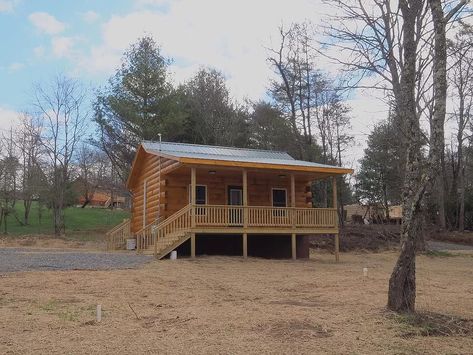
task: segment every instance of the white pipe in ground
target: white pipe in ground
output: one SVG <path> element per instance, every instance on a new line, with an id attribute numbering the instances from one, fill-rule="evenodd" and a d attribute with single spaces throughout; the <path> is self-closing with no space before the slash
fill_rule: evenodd
<path id="1" fill-rule="evenodd" d="M 102 318 L 102 309 L 100 304 L 98 304 L 96 308 L 96 322 L 101 322 Z"/>

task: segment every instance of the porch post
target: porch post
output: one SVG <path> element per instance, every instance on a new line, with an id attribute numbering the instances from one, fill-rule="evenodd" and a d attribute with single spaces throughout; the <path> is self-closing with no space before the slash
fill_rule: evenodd
<path id="1" fill-rule="evenodd" d="M 248 208 L 247 210 L 248 202 L 248 191 L 247 174 L 247 170 L 243 168 L 242 177 L 242 186 L 243 192 L 242 190 L 243 196 L 243 226 L 246 230 L 247 227 L 248 221 Z"/>
<path id="2" fill-rule="evenodd" d="M 334 208 L 336 212 L 335 221 L 337 229 L 337 233 L 335 233 L 334 238 L 335 259 L 338 263 L 339 259 L 339 243 L 338 222 L 338 202 L 337 185 L 337 181 L 336 176 L 332 176 L 332 182 L 333 202 L 333 208 Z"/>
<path id="3" fill-rule="evenodd" d="M 337 186 L 337 181 L 336 176 L 333 176 L 332 179 L 332 183 L 333 201 L 333 208 L 337 210 L 338 208 L 338 203 Z"/>
<path id="4" fill-rule="evenodd" d="M 196 168 L 192 166 L 191 171 L 191 222 L 192 228 L 195 228 L 196 224 L 195 215 L 196 195 Z"/>
<path id="5" fill-rule="evenodd" d="M 290 213 L 290 214 L 292 221 L 292 225 L 294 231 L 296 227 L 296 214 L 295 210 L 296 204 L 295 182 L 295 178 L 294 174 L 291 174 L 290 176 L 291 192 L 291 204 L 292 210 Z"/>
<path id="6" fill-rule="evenodd" d="M 291 177 L 291 207 L 296 207 L 296 202 L 295 185 L 295 178 L 294 174 L 291 174 L 290 179 Z"/>

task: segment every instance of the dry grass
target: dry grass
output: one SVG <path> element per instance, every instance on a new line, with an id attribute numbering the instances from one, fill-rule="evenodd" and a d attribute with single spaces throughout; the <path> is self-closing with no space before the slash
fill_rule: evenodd
<path id="1" fill-rule="evenodd" d="M 89 354 L 94 353 L 195 353 L 199 354 L 250 353 L 287 353 L 308 354 L 333 353 L 356 354 L 379 353 L 387 354 L 440 353 L 465 354 L 473 352 L 472 336 L 424 336 L 415 333 L 405 337 L 406 323 L 385 314 L 387 283 L 396 255 L 390 252 L 375 254 L 342 254 L 340 264 L 334 264 L 332 254 L 318 254 L 310 261 L 284 261 L 217 257 L 199 258 L 195 261 L 185 260 L 153 262 L 141 269 L 116 271 L 94 271 L 40 272 L 6 274 L 0 277 L 0 353 L 57 353 Z M 473 319 L 473 284 L 471 275 L 473 256 L 467 254 L 448 258 L 420 256 L 418 260 L 418 294 L 417 305 L 419 310 L 469 320 Z M 103 322 L 93 322 L 96 303 L 103 306 Z M 369 267 L 368 279 L 363 279 L 362 267 Z"/>

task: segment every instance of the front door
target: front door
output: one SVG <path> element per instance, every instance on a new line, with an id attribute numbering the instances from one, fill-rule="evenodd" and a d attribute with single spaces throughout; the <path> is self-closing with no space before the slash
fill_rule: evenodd
<path id="1" fill-rule="evenodd" d="M 228 186 L 228 206 L 241 206 L 243 203 L 243 192 L 242 187 L 236 186 Z M 229 224 L 238 226 L 243 224 L 243 208 L 237 208 L 229 207 Z"/>

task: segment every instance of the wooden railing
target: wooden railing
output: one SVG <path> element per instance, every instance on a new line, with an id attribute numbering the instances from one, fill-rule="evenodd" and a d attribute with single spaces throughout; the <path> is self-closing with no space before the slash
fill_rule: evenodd
<path id="1" fill-rule="evenodd" d="M 156 256 L 159 251 L 158 242 L 174 236 L 178 233 L 191 231 L 193 227 L 221 227 L 268 228 L 292 228 L 296 229 L 325 228 L 336 228 L 338 224 L 338 218 L 336 210 L 331 208 L 306 208 L 254 206 L 202 205 L 193 206 L 189 204 L 163 221 L 156 221 L 135 233 L 138 253 L 153 246 Z M 120 224 L 107 233 L 107 249 L 124 248 L 127 238 L 131 237 L 130 220 L 125 220 Z"/>
<path id="2" fill-rule="evenodd" d="M 126 239 L 132 236 L 130 228 L 131 224 L 129 219 L 124 219 L 123 222 L 116 226 L 106 233 L 107 250 L 112 250 L 124 248 L 126 243 Z"/>
<path id="3" fill-rule="evenodd" d="M 166 219 L 162 221 L 156 221 L 148 225 L 136 233 L 135 234 L 137 242 L 137 251 L 140 252 L 149 248 L 154 245 L 155 254 L 158 254 L 158 242 L 169 236 L 173 235 L 175 233 L 189 230 L 191 227 L 191 206 L 188 205 L 183 208 Z"/>
<path id="4" fill-rule="evenodd" d="M 192 226 L 191 205 L 189 204 L 163 221 L 157 227 L 155 235 L 154 251 L 155 257 L 158 253 L 158 243 L 159 241 L 176 233 L 183 232 L 190 230 Z"/>
<path id="5" fill-rule="evenodd" d="M 258 227 L 313 228 L 336 228 L 338 225 L 338 219 L 336 210 L 331 208 L 305 208 L 254 206 L 249 206 L 245 207 L 241 206 L 215 205 L 198 205 L 194 207 L 195 211 L 195 218 L 196 226 L 209 226 L 222 227 L 226 226 L 233 227 Z"/>
<path id="6" fill-rule="evenodd" d="M 135 232 L 136 242 L 136 249 L 138 253 L 142 252 L 143 250 L 147 249 L 152 246 L 154 242 L 154 238 L 155 230 L 157 226 L 157 222 L 153 222 L 140 230 L 136 233 Z"/>

